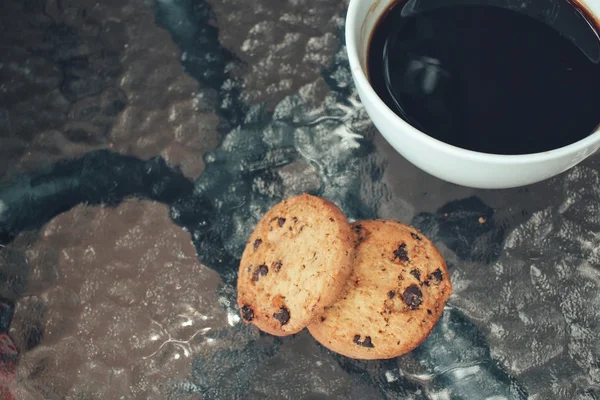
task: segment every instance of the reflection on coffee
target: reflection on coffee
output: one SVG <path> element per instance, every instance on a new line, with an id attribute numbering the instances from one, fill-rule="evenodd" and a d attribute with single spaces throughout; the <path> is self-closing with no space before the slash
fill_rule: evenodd
<path id="1" fill-rule="evenodd" d="M 371 38 L 368 57 L 368 74 L 375 91 L 392 110 L 414 127 L 443 142 L 474 151 L 499 154 L 527 154 L 547 151 L 571 144 L 591 134 L 600 122 L 600 44 L 597 31 L 586 14 L 566 0 L 525 2 L 490 0 L 402 0 L 393 4 L 377 23 Z"/>

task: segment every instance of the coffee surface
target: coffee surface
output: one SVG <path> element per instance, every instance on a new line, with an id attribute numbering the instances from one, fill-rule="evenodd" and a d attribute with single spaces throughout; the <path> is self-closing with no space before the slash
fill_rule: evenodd
<path id="1" fill-rule="evenodd" d="M 569 145 L 593 133 L 600 121 L 600 67 L 596 55 L 584 52 L 583 45 L 597 45 L 598 35 L 592 24 L 570 3 L 558 1 L 563 10 L 567 7 L 571 20 L 559 28 L 540 17 L 536 18 L 519 11 L 471 1 L 463 5 L 440 0 L 438 6 L 416 11 L 413 2 L 398 1 L 380 18 L 372 35 L 368 55 L 368 74 L 375 91 L 392 110 L 414 127 L 439 140 L 465 149 L 494 154 L 527 154 L 547 151 Z"/>

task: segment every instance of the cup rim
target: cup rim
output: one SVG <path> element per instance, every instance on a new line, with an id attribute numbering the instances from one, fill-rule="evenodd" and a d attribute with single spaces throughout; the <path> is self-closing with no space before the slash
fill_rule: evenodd
<path id="1" fill-rule="evenodd" d="M 387 106 L 372 87 L 361 64 L 358 52 L 358 43 L 354 38 L 354 34 L 361 31 L 363 21 L 358 21 L 358 11 L 359 3 L 366 0 L 350 0 L 345 22 L 345 38 L 346 50 L 352 74 L 355 80 L 355 84 L 360 87 L 367 98 L 360 101 L 369 101 L 380 110 L 386 120 L 399 127 L 411 138 L 420 142 L 425 145 L 434 147 L 439 151 L 471 161 L 478 161 L 493 162 L 499 164 L 532 163 L 559 159 L 585 150 L 594 144 L 600 141 L 600 125 L 589 135 L 584 138 L 565 146 L 543 152 L 512 155 L 506 155 L 473 151 L 449 144 L 432 137 L 414 127 L 402 119 Z M 586 7 L 591 14 L 596 15 L 592 10 Z M 379 0 L 374 0 L 376 5 Z"/>

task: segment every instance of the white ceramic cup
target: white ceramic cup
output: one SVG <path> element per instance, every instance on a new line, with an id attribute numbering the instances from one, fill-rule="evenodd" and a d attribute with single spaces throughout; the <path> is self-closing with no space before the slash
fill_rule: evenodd
<path id="1" fill-rule="evenodd" d="M 476 188 L 495 189 L 517 187 L 541 181 L 559 174 L 576 165 L 597 151 L 600 146 L 600 129 L 583 139 L 567 146 L 540 153 L 520 155 L 497 155 L 466 150 L 440 141 L 418 130 L 395 114 L 379 97 L 369 83 L 366 66 L 367 53 L 371 34 L 379 18 L 395 0 L 350 0 L 346 21 L 345 36 L 348 56 L 352 74 L 361 101 L 374 124 L 388 142 L 406 159 L 424 171 L 446 181 L 465 186 Z M 578 0 L 595 19 L 600 19 L 600 0 Z M 600 124 L 600 110 L 598 110 L 598 118 Z"/>

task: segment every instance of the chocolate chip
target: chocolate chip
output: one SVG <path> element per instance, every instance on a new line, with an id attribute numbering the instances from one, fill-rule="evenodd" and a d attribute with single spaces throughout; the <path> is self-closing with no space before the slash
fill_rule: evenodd
<path id="1" fill-rule="evenodd" d="M 360 225 L 355 225 L 353 226 L 353 230 L 357 233 L 359 233 L 362 229 L 363 228 L 362 225 L 358 224 Z"/>
<path id="2" fill-rule="evenodd" d="M 320 322 L 325 322 L 326 318 L 327 317 L 322 317 L 324 316 L 320 317 Z"/>
<path id="3" fill-rule="evenodd" d="M 273 263 L 272 267 L 275 272 L 279 272 L 280 271 L 282 266 L 282 262 L 281 261 L 277 261 Z"/>
<path id="4" fill-rule="evenodd" d="M 427 281 L 424 282 L 425 286 L 429 287 L 432 282 L 435 285 L 439 285 L 439 284 L 443 279 L 443 274 L 441 270 L 437 268 L 437 270 L 430 274 L 428 277 Z"/>
<path id="5" fill-rule="evenodd" d="M 442 281 L 443 277 L 442 271 L 439 268 L 430 275 L 430 279 L 433 279 L 438 281 Z"/>
<path id="6" fill-rule="evenodd" d="M 250 322 L 253 320 L 254 316 L 254 312 L 252 307 L 248 305 L 244 305 L 241 309 L 242 317 L 245 321 Z"/>
<path id="7" fill-rule="evenodd" d="M 262 244 L 262 240 L 259 238 L 260 239 L 256 239 L 253 246 L 254 246 L 254 250 L 257 250 L 260 246 Z"/>
<path id="8" fill-rule="evenodd" d="M 334 218 L 329 218 L 329 219 L 330 222 L 334 222 L 335 221 Z"/>
<path id="9" fill-rule="evenodd" d="M 408 253 L 406 249 L 406 245 L 407 244 L 403 243 L 398 246 L 398 248 L 392 253 L 394 254 L 394 258 L 393 260 L 399 259 L 400 261 L 407 262 L 410 260 L 408 256 Z"/>
<path id="10" fill-rule="evenodd" d="M 361 345 L 362 346 L 368 348 L 374 348 L 374 346 L 373 344 L 370 336 L 366 336 L 364 340 Z"/>
<path id="11" fill-rule="evenodd" d="M 428 309 L 427 311 L 428 315 L 432 315 L 432 311 Z"/>
<path id="12" fill-rule="evenodd" d="M 422 297 L 422 293 L 417 285 L 410 285 L 404 292 L 402 296 L 404 303 L 408 306 L 413 310 L 417 309 L 422 302 L 423 298 Z"/>
<path id="13" fill-rule="evenodd" d="M 286 221 L 286 219 L 284 218 L 278 218 L 277 222 L 278 222 L 279 227 L 283 227 Z"/>
<path id="14" fill-rule="evenodd" d="M 353 339 L 353 342 L 358 345 L 367 348 L 374 348 L 371 337 L 367 335 L 363 341 L 359 340 L 361 339 L 361 336 L 359 335 L 355 335 Z"/>
<path id="15" fill-rule="evenodd" d="M 252 281 L 255 282 L 259 280 L 261 276 L 266 276 L 268 273 L 268 268 L 265 264 L 261 264 L 263 265 L 258 266 L 254 272 L 252 276 Z"/>
<path id="16" fill-rule="evenodd" d="M 292 220 L 295 225 L 298 221 L 298 218 L 294 216 L 293 218 L 292 216 Z"/>
<path id="17" fill-rule="evenodd" d="M 416 278 L 416 279 L 420 281 L 421 277 L 421 274 L 419 270 L 418 269 L 414 269 L 410 271 L 410 274 Z"/>
<path id="18" fill-rule="evenodd" d="M 391 300 L 392 299 L 394 298 L 396 293 L 394 292 L 396 291 L 391 291 L 389 293 L 388 291 L 388 296 Z"/>
<path id="19" fill-rule="evenodd" d="M 289 321 L 290 317 L 290 313 L 288 308 L 284 306 L 282 306 L 279 311 L 278 313 L 274 313 L 272 317 L 279 321 L 282 326 L 287 324 Z"/>
<path id="20" fill-rule="evenodd" d="M 411 236 L 413 239 L 421 241 L 422 239 L 418 234 L 411 232 Z"/>

